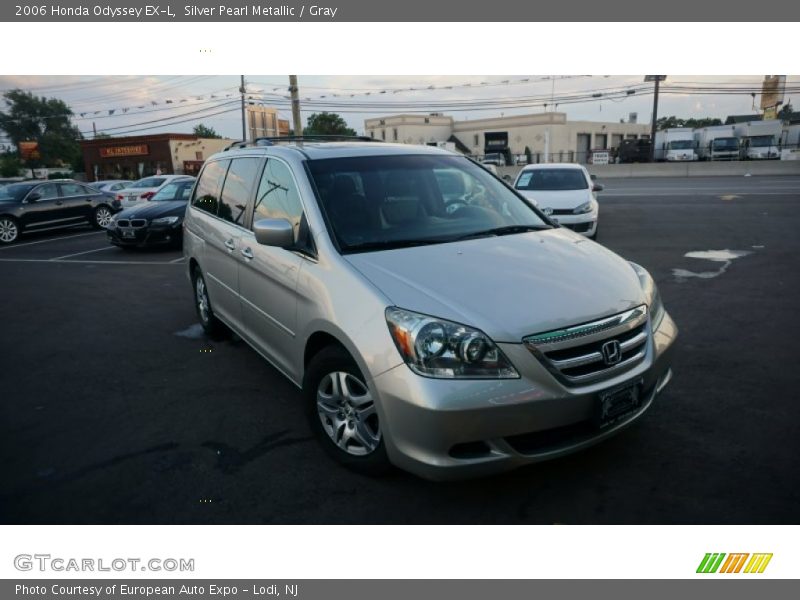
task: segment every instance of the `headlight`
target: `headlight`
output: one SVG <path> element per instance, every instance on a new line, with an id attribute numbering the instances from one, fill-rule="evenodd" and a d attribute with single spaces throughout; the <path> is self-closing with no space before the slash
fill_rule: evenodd
<path id="1" fill-rule="evenodd" d="M 435 378 L 451 379 L 455 378 L 498 379 L 518 378 L 519 374 L 489 337 L 480 331 L 460 324 L 397 308 L 389 307 L 385 312 L 388 327 L 399 352 L 408 366 L 417 374 Z"/>
<path id="2" fill-rule="evenodd" d="M 648 271 L 636 263 L 630 262 L 638 276 L 642 287 L 646 294 L 652 330 L 655 331 L 660 325 L 666 313 L 658 289 L 654 280 Z"/>
<path id="3" fill-rule="evenodd" d="M 180 220 L 180 216 L 171 216 L 167 217 L 164 217 L 151 220 L 151 225 L 172 225 L 176 223 Z"/>
<path id="4" fill-rule="evenodd" d="M 592 208 L 592 201 L 587 201 L 586 203 L 582 204 L 576 208 L 571 212 L 574 214 L 582 214 L 586 213 L 591 212 Z"/>

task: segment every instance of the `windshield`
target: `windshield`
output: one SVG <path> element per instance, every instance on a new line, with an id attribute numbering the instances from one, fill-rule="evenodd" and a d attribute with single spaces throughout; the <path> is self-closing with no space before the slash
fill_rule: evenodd
<path id="1" fill-rule="evenodd" d="M 580 190 L 588 189 L 588 184 L 585 176 L 582 170 L 578 169 L 559 169 L 544 168 L 538 169 L 525 170 L 521 173 L 515 187 L 520 190 L 555 191 Z"/>
<path id="2" fill-rule="evenodd" d="M 484 156 L 483 160 L 498 160 L 502 159 L 502 155 L 497 153 L 489 153 Z"/>
<path id="3" fill-rule="evenodd" d="M 774 141 L 774 137 L 769 135 L 765 135 L 761 136 L 755 136 L 750 138 L 750 147 L 767 147 L 775 145 Z"/>
<path id="4" fill-rule="evenodd" d="M 669 142 L 668 147 L 671 150 L 679 150 L 692 149 L 694 146 L 694 142 L 691 140 L 675 140 Z"/>
<path id="5" fill-rule="evenodd" d="M 166 179 L 159 177 L 152 177 L 137 181 L 127 187 L 134 188 L 149 188 L 158 187 L 162 185 Z"/>
<path id="6" fill-rule="evenodd" d="M 318 198 L 342 252 L 366 251 L 454 241 L 464 237 L 520 233 L 532 229 L 549 228 L 547 222 L 527 203 L 492 175 L 466 158 L 452 156 L 402 155 L 316 160 L 307 163 L 318 193 Z M 513 227 L 496 233 L 490 230 Z"/>
<path id="7" fill-rule="evenodd" d="M 6 200 L 11 199 L 20 202 L 24 197 L 36 184 L 10 184 L 0 188 L 0 199 L 4 199 Z"/>
<path id="8" fill-rule="evenodd" d="M 151 201 L 161 201 L 188 200 L 191 190 L 193 182 L 189 181 L 169 183 L 159 190 L 151 199 Z"/>
<path id="9" fill-rule="evenodd" d="M 734 150 L 738 149 L 738 138 L 717 138 L 713 140 L 712 145 L 713 149 L 718 150 Z"/>

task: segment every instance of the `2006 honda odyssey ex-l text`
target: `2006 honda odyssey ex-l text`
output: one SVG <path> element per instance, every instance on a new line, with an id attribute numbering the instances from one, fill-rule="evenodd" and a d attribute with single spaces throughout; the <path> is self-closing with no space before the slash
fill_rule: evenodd
<path id="1" fill-rule="evenodd" d="M 663 306 L 649 272 L 578 234 L 554 224 L 507 185 L 470 160 L 440 149 L 359 140 L 265 139 L 237 144 L 207 160 L 186 211 L 184 249 L 199 317 L 209 333 L 224 323 L 301 389 L 312 427 L 327 452 L 350 468 L 375 474 L 392 464 L 432 480 L 489 474 L 576 451 L 605 439 L 640 418 L 671 378 L 670 355 L 678 330 Z"/>

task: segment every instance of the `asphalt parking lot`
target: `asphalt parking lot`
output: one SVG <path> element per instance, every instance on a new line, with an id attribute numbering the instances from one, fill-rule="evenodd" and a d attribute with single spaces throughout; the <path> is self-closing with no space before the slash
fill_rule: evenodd
<path id="1" fill-rule="evenodd" d="M 0 249 L 0 332 L 0 453 L 5 469 L 0 490 L 0 520 L 4 523 L 549 523 L 580 524 L 631 523 L 799 523 L 800 515 L 800 417 L 798 357 L 800 280 L 800 177 L 607 180 L 601 199 L 600 242 L 652 271 L 667 307 L 680 328 L 672 383 L 640 423 L 615 438 L 584 453 L 486 479 L 445 484 L 428 482 L 400 472 L 375 480 L 350 473 L 330 461 L 314 441 L 302 415 L 298 390 L 236 337 L 211 341 L 200 333 L 179 251 L 126 251 L 108 246 L 103 233 L 82 229 L 24 238 L 20 244 Z"/>

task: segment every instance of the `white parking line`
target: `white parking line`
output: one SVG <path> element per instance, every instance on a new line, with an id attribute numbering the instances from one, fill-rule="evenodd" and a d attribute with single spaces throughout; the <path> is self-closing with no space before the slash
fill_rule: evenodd
<path id="1" fill-rule="evenodd" d="M 106 233 L 103 231 L 93 231 L 93 232 L 78 234 L 77 235 L 65 236 L 36 241 L 13 244 L 6 246 L 0 247 L 0 250 L 4 250 L 23 247 L 26 246 L 44 243 L 48 243 L 63 240 Z"/>
<path id="2" fill-rule="evenodd" d="M 66 260 L 44 259 L 28 259 L 6 258 L 0 258 L 0 262 L 9 263 L 37 263 L 62 264 L 115 264 L 138 265 L 165 265 L 178 266 L 178 263 L 163 261 L 121 261 L 111 260 L 107 261 L 97 260 Z"/>
<path id="3" fill-rule="evenodd" d="M 57 261 L 71 257 L 78 256 L 91 253 L 94 253 L 111 249 L 115 249 L 115 246 L 110 245 L 102 248 L 79 252 L 58 257 L 49 259 L 53 261 Z"/>

